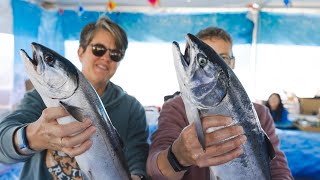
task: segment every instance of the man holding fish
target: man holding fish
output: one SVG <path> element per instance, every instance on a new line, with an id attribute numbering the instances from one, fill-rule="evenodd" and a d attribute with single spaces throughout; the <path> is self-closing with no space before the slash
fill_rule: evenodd
<path id="1" fill-rule="evenodd" d="M 271 116 L 266 106 L 251 103 L 241 85 L 231 70 L 235 65 L 235 60 L 232 53 L 232 40 L 229 34 L 221 28 L 210 27 L 199 32 L 197 38 L 188 33 L 185 54 L 181 54 L 177 43 L 173 43 L 174 58 L 181 94 L 166 102 L 163 106 L 158 122 L 158 128 L 151 137 L 151 145 L 147 165 L 147 171 L 152 179 L 223 179 L 283 179 L 288 180 L 293 179 L 284 154 L 279 148 L 279 139 L 275 132 L 275 127 Z M 242 123 L 242 118 L 248 121 Z M 237 92 L 238 88 L 242 91 Z"/>

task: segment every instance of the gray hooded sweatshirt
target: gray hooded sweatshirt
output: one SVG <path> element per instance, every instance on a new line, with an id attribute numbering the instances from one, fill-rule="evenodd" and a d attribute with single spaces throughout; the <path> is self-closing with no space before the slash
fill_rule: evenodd
<path id="1" fill-rule="evenodd" d="M 117 130 L 124 144 L 124 148 L 123 149 L 131 174 L 144 175 L 146 178 L 146 161 L 148 154 L 149 146 L 147 142 L 148 134 L 148 125 L 147 127 L 145 112 L 143 106 L 133 97 L 124 92 L 121 87 L 109 82 L 104 93 L 101 97 L 103 103 L 114 126 Z M 2 163 L 11 164 L 21 162 L 25 162 L 20 177 L 22 179 L 30 179 L 34 180 L 47 179 L 54 179 L 52 175 L 53 171 L 48 166 L 48 160 L 47 158 L 48 150 L 44 150 L 38 153 L 30 155 L 22 155 L 18 153 L 14 146 L 13 139 L 13 135 L 16 129 L 25 125 L 25 124 L 34 122 L 41 116 L 42 112 L 46 107 L 40 96 L 36 90 L 31 91 L 26 93 L 23 99 L 17 109 L 7 116 L 0 120 L 0 162 Z M 56 177 L 59 176 L 58 171 L 56 171 Z M 64 177 L 63 179 L 68 179 L 68 177 Z"/>

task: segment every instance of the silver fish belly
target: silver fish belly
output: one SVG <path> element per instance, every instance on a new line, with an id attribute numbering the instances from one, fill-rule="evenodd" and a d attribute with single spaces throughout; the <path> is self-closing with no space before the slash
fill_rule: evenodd
<path id="1" fill-rule="evenodd" d="M 130 174 L 123 154 L 121 140 L 106 111 L 100 98 L 92 86 L 80 71 L 69 61 L 52 50 L 46 47 L 36 43 L 32 43 L 33 53 L 33 59 L 29 57 L 25 51 L 21 49 L 21 55 L 28 75 L 35 88 L 39 93 L 47 107 L 54 107 L 63 106 L 71 115 L 57 120 L 61 124 L 65 124 L 74 121 L 82 121 L 85 117 L 90 119 L 96 128 L 96 133 L 91 138 L 93 145 L 89 150 L 75 158 L 81 170 L 82 176 L 86 179 L 95 180 L 116 179 L 121 180 L 126 179 L 130 179 Z"/>
<path id="2" fill-rule="evenodd" d="M 175 41 L 173 44 L 173 49 L 174 61 L 181 94 L 186 109 L 187 117 L 190 123 L 195 121 L 198 138 L 201 145 L 205 150 L 204 137 L 205 133 L 202 128 L 200 118 L 212 115 L 220 115 L 232 117 L 234 123 L 243 126 L 248 141 L 242 146 L 244 153 L 237 158 L 225 164 L 210 167 L 214 177 L 223 180 L 241 180 L 245 179 L 260 180 L 271 180 L 270 163 L 273 158 L 275 153 L 271 143 L 267 136 L 261 127 L 259 120 L 253 105 L 248 96 L 245 90 L 232 70 L 219 56 L 212 48 L 191 34 L 187 34 L 187 44 L 184 56 L 181 54 L 179 46 Z"/>

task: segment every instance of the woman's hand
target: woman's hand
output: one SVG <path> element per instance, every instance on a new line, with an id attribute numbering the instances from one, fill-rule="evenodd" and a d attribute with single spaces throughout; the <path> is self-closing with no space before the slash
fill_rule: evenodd
<path id="1" fill-rule="evenodd" d="M 72 157 L 82 154 L 90 148 L 92 144 L 90 138 L 96 131 L 96 127 L 92 126 L 92 122 L 88 119 L 84 119 L 83 122 L 73 122 L 66 124 L 60 125 L 57 121 L 58 118 L 64 117 L 69 115 L 63 107 L 50 107 L 43 110 L 42 114 L 38 120 L 28 125 L 26 129 L 26 133 L 27 139 L 29 143 L 30 148 L 37 151 L 40 150 L 49 149 L 62 151 Z"/>

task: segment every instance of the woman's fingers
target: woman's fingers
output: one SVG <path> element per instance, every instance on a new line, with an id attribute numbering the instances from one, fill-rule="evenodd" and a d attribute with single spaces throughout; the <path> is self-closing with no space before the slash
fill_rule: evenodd
<path id="1" fill-rule="evenodd" d="M 64 147 L 73 147 L 78 145 L 89 139 L 96 131 L 96 129 L 93 125 L 82 132 L 76 135 L 72 136 L 67 136 L 62 138 L 61 141 L 61 146 Z"/>
<path id="2" fill-rule="evenodd" d="M 50 107 L 48 108 L 47 108 L 43 110 L 40 118 L 39 119 L 48 123 L 52 122 L 52 121 L 62 117 L 67 116 L 69 115 L 67 111 L 62 107 Z"/>
<path id="3" fill-rule="evenodd" d="M 69 115 L 63 107 L 50 107 L 43 110 L 41 117 L 35 122 L 29 125 L 27 130 L 29 130 L 29 135 L 33 135 L 30 139 L 32 147 L 36 149 L 46 149 L 61 150 L 65 148 L 71 148 L 75 146 L 81 144 L 87 141 L 95 132 L 95 127 L 92 126 L 92 121 L 88 119 L 84 119 L 82 123 L 77 121 L 66 124 L 58 124 L 57 119 L 58 118 L 64 117 Z M 37 137 L 33 139 L 32 137 Z"/>
<path id="4" fill-rule="evenodd" d="M 48 132 L 53 134 L 59 137 L 71 136 L 84 130 L 92 125 L 92 121 L 88 119 L 84 119 L 84 121 L 82 122 L 77 122 L 79 121 L 69 123 L 67 124 L 59 124 L 52 126 L 49 130 L 48 128 Z"/>
<path id="5" fill-rule="evenodd" d="M 87 140 L 79 146 L 75 147 L 71 147 L 67 148 L 68 147 L 62 148 L 62 151 L 69 155 L 70 157 L 74 157 L 83 153 L 89 149 L 92 145 L 92 141 L 89 139 Z"/>

